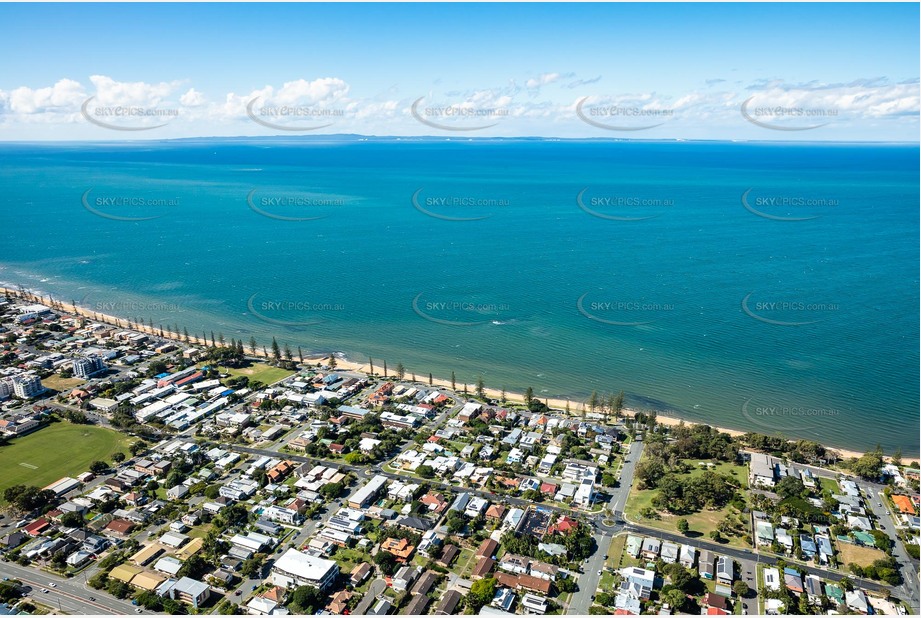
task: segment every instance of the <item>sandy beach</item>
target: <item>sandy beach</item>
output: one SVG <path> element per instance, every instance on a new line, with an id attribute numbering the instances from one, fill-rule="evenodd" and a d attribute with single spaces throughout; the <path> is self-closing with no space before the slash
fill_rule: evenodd
<path id="1" fill-rule="evenodd" d="M 583 410 L 588 411 L 588 404 L 584 401 L 549 398 L 538 398 L 554 409 L 562 411 L 569 405 L 572 414 L 580 415 Z M 115 325 L 120 328 L 129 328 L 129 320 L 89 310 L 78 305 L 75 310 L 77 315 L 91 319 L 97 319 Z M 367 362 L 362 363 L 349 360 L 341 355 L 337 355 L 336 360 L 338 369 L 360 372 L 366 374 L 371 373 L 371 368 Z M 675 426 L 681 424 L 692 425 L 699 424 L 657 412 L 657 421 L 664 425 Z M 861 457 L 863 452 L 825 445 L 829 449 L 838 453 L 841 458 Z M 160 337 L 160 330 L 146 325 L 132 323 L 131 329 Z M 506 391 L 506 402 L 524 404 L 524 394 Z M 305 355 L 305 363 L 324 364 L 329 356 Z M 48 305 L 48 301 L 33 293 L 26 291 L 26 299 L 31 302 Z M 451 388 L 450 380 L 433 376 L 432 383 L 437 386 Z M 733 436 L 741 436 L 746 432 L 717 426 L 713 426 L 718 430 Z M 196 336 L 189 335 L 189 343 L 208 346 L 210 342 Z M 184 344 L 183 338 L 165 330 L 162 337 Z M 486 387 L 485 391 L 488 396 L 495 399 L 501 398 L 501 390 Z M 74 306 L 68 302 L 55 300 L 63 304 L 63 314 L 74 314 Z M 422 384 L 428 384 L 428 372 L 415 374 L 416 382 Z M 18 290 L 0 287 L 0 292 L 17 297 L 22 293 Z M 374 363 L 373 374 L 381 376 L 383 368 L 383 361 Z M 635 415 L 638 411 L 626 408 L 622 411 L 626 417 Z M 269 357 L 258 348 L 255 355 L 247 353 L 247 355 L 263 358 Z M 413 375 L 412 371 L 406 369 L 404 380 L 410 381 Z M 468 392 L 472 394 L 475 389 L 475 384 L 467 384 Z M 456 382 L 458 393 L 463 391 L 464 383 Z M 903 463 L 919 460 L 903 456 Z M 388 366 L 388 374 L 392 376 L 395 366 Z"/>

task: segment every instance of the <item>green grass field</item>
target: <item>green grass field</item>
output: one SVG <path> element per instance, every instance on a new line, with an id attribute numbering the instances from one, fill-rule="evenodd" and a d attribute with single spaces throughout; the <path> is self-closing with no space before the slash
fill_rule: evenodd
<path id="1" fill-rule="evenodd" d="M 91 462 L 101 460 L 111 463 L 111 454 L 120 451 L 128 455 L 128 449 L 131 439 L 116 431 L 88 425 L 74 425 L 67 422 L 60 422 L 23 437 L 12 440 L 8 445 L 0 447 L 0 503 L 2 503 L 2 491 L 11 486 L 22 484 L 43 487 L 65 476 L 75 476 L 86 471 Z"/>
<path id="2" fill-rule="evenodd" d="M 631 520 L 647 526 L 674 533 L 678 532 L 675 524 L 680 517 L 663 512 L 659 513 L 661 519 L 644 519 L 640 514 L 646 507 L 650 507 L 657 490 L 639 490 L 636 483 L 631 488 L 625 510 L 626 517 Z M 707 536 L 733 508 L 728 505 L 716 511 L 706 510 L 682 516 L 688 520 L 692 534 Z M 692 468 L 684 477 L 700 476 L 707 469 L 729 476 L 740 482 L 743 492 L 748 488 L 747 466 L 721 462 L 712 467 L 699 466 L 697 460 L 687 460 Z M 747 549 L 748 545 L 741 537 L 728 537 L 728 545 Z"/>
<path id="3" fill-rule="evenodd" d="M 267 385 L 274 383 L 293 374 L 294 372 L 262 363 L 254 363 L 248 367 L 238 368 L 233 368 L 221 367 L 220 371 L 234 377 L 241 376 L 245 376 L 251 380 L 259 381 Z"/>
<path id="4" fill-rule="evenodd" d="M 78 378 L 62 378 L 59 374 L 55 374 L 43 379 L 42 380 L 42 385 L 49 389 L 60 392 L 69 392 L 86 381 Z"/>

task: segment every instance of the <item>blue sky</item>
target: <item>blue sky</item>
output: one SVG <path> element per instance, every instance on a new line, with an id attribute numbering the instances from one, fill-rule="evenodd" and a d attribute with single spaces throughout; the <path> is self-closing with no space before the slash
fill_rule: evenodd
<path id="1" fill-rule="evenodd" d="M 720 4 L 346 4 L 324 5 L 260 4 L 0 5 L 0 35 L 6 60 L 0 74 L 0 139 L 153 139 L 191 136 L 350 133 L 386 135 L 614 137 L 650 139 L 919 140 L 919 8 L 917 4 Z"/>

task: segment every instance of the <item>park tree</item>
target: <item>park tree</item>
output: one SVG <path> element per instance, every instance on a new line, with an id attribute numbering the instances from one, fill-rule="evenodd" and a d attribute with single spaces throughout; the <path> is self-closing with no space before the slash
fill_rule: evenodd
<path id="1" fill-rule="evenodd" d="M 328 601 L 327 597 L 318 588 L 311 586 L 300 586 L 294 590 L 291 596 L 291 603 L 297 614 L 303 614 L 310 615 L 315 614 L 317 610 L 322 609 Z"/>
<path id="2" fill-rule="evenodd" d="M 45 489 L 41 489 L 35 486 L 15 485 L 4 490 L 3 495 L 4 500 L 19 511 L 26 512 L 42 508 L 48 505 L 55 497 L 54 492 Z"/>
<path id="3" fill-rule="evenodd" d="M 475 581 L 472 585 L 470 591 L 467 596 L 467 605 L 477 611 L 484 606 L 490 603 L 494 599 L 496 588 L 496 579 L 489 577 Z"/>
<path id="4" fill-rule="evenodd" d="M 112 455 L 112 459 L 114 463 L 119 463 L 123 462 L 126 458 L 125 454 L 121 452 L 117 452 Z"/>
<path id="5" fill-rule="evenodd" d="M 96 460 L 91 463 L 88 469 L 95 474 L 99 474 L 106 471 L 111 467 L 105 462 L 100 460 Z"/>
<path id="6" fill-rule="evenodd" d="M 875 480 L 879 478 L 883 462 L 882 449 L 878 444 L 876 449 L 865 454 L 852 463 L 851 468 L 854 473 L 865 479 L 871 480 Z"/>
<path id="7" fill-rule="evenodd" d="M 677 530 L 683 534 L 687 534 L 690 528 L 688 520 L 684 518 L 679 518 L 676 523 Z"/>
<path id="8" fill-rule="evenodd" d="M 786 476 L 776 483 L 774 490 L 777 495 L 784 499 L 803 496 L 806 491 L 805 485 L 800 478 L 793 476 Z"/>

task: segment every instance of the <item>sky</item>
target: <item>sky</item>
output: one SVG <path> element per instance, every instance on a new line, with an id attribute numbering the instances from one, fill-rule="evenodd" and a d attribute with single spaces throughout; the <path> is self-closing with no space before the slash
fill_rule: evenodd
<path id="1" fill-rule="evenodd" d="M 919 7 L 918 3 L 613 4 L 242 4 L 0 4 L 0 140 L 106 140 L 225 136 L 310 135 L 353 133 L 371 136 L 514 137 L 533 136 L 571 138 L 852 141 L 919 141 Z"/>

